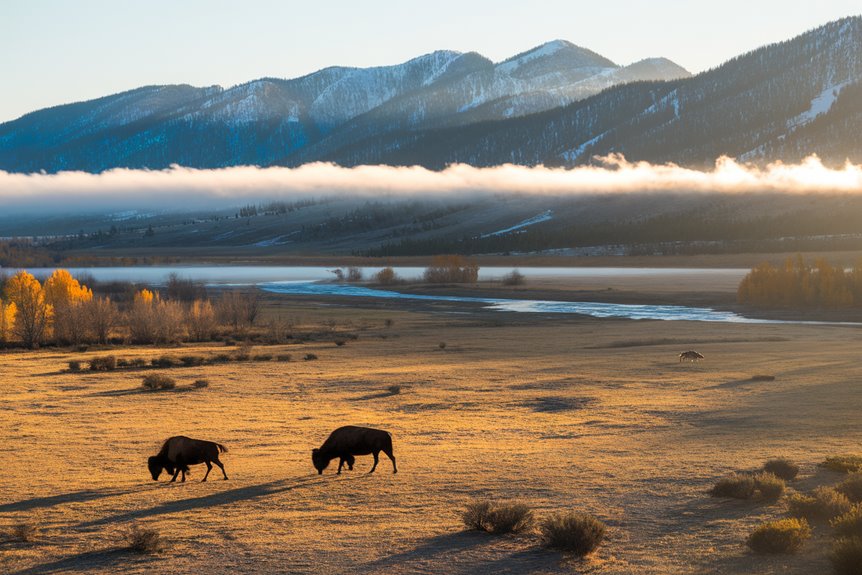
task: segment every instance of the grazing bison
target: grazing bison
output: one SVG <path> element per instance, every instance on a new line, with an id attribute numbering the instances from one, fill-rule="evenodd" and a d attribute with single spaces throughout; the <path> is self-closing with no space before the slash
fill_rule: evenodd
<path id="1" fill-rule="evenodd" d="M 222 470 L 225 480 L 229 479 L 223 465 L 219 460 L 219 453 L 227 452 L 227 448 L 221 444 L 209 441 L 193 439 L 183 436 L 175 436 L 166 440 L 158 454 L 148 459 L 148 467 L 153 479 L 157 481 L 163 469 L 172 475 L 171 483 L 176 481 L 177 475 L 182 472 L 182 483 L 186 480 L 185 474 L 189 471 L 188 466 L 203 463 L 207 464 L 207 471 L 202 481 L 206 481 L 214 463 Z"/>
<path id="2" fill-rule="evenodd" d="M 690 361 L 696 361 L 704 358 L 704 356 L 697 352 L 692 350 L 685 351 L 679 354 L 679 363 L 685 360 Z"/>
<path id="3" fill-rule="evenodd" d="M 339 458 L 339 464 L 337 474 L 340 474 L 344 464 L 348 463 L 348 468 L 352 470 L 356 455 L 365 455 L 372 454 L 374 458 L 374 463 L 369 473 L 373 473 L 378 465 L 378 456 L 381 451 L 387 455 L 393 464 L 393 473 L 397 473 L 396 461 L 393 452 L 391 435 L 387 431 L 355 426 L 344 426 L 333 431 L 321 447 L 312 450 L 312 460 L 315 467 L 321 475 L 332 459 Z"/>

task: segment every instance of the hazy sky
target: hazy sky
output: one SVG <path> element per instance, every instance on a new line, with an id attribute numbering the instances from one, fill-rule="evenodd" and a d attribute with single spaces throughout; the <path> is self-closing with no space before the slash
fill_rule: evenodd
<path id="1" fill-rule="evenodd" d="M 368 66 L 397 63 L 436 49 L 476 51 L 496 61 L 552 39 L 565 39 L 589 48 L 622 65 L 654 55 L 667 57 L 694 72 L 710 68 L 740 53 L 768 43 L 783 40 L 837 18 L 862 13 L 859 0 L 730 0 L 714 1 L 678 0 L 517 0 L 438 0 L 417 2 L 406 0 L 232 0 L 0 0 L 0 123 L 42 107 L 97 97 L 144 85 L 176 83 L 228 86 L 265 76 L 294 77 L 331 65 Z"/>

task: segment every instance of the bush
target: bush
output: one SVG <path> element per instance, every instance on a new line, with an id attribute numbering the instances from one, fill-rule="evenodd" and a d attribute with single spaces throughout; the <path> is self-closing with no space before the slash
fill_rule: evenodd
<path id="1" fill-rule="evenodd" d="M 135 358 L 129 361 L 130 366 L 140 368 L 144 367 L 148 364 L 145 358 Z"/>
<path id="2" fill-rule="evenodd" d="M 836 541 L 831 552 L 830 558 L 833 568 L 834 575 L 859 575 L 862 562 L 862 538 L 858 537 L 841 538 Z"/>
<path id="3" fill-rule="evenodd" d="M 844 473 L 853 473 L 862 471 L 862 456 L 852 455 L 846 455 L 840 456 L 827 457 L 825 461 L 820 464 L 820 466 L 827 469 Z"/>
<path id="4" fill-rule="evenodd" d="M 468 261 L 461 256 L 455 255 L 440 255 L 433 257 L 431 266 L 427 267 L 424 273 L 424 280 L 429 283 L 477 283 L 479 267 L 475 262 Z"/>
<path id="5" fill-rule="evenodd" d="M 209 381 L 205 379 L 197 379 L 199 380 L 195 380 L 193 384 L 192 384 L 195 389 L 200 389 L 207 388 L 209 385 Z"/>
<path id="6" fill-rule="evenodd" d="M 311 353 L 307 353 L 304 357 L 303 359 L 306 361 L 310 361 L 317 360 L 318 356 L 315 354 Z"/>
<path id="7" fill-rule="evenodd" d="M 509 273 L 503 276 L 502 281 L 503 286 L 518 286 L 523 285 L 527 282 L 525 276 L 516 269 Z"/>
<path id="8" fill-rule="evenodd" d="M 784 480 L 768 472 L 762 472 L 754 475 L 754 481 L 757 489 L 764 498 L 773 500 L 779 498 L 785 492 L 785 484 Z"/>
<path id="9" fill-rule="evenodd" d="M 553 515 L 541 523 L 541 532 L 543 544 L 547 547 L 572 553 L 578 556 L 588 555 L 597 549 L 605 536 L 606 526 L 596 518 L 587 514 L 575 513 Z"/>
<path id="10" fill-rule="evenodd" d="M 775 381 L 776 377 L 772 375 L 764 375 L 755 375 L 750 378 L 750 381 L 755 382 L 768 382 Z"/>
<path id="11" fill-rule="evenodd" d="M 68 365 L 69 371 L 76 372 L 82 371 L 81 370 L 81 362 L 76 360 L 68 361 Z"/>
<path id="12" fill-rule="evenodd" d="M 442 341 L 438 343 L 438 345 L 439 349 L 444 350 L 447 346 L 446 342 L 442 342 Z"/>
<path id="13" fill-rule="evenodd" d="M 343 346 L 347 343 L 346 340 L 342 339 L 340 339 L 334 341 L 335 345 L 339 347 Z"/>
<path id="14" fill-rule="evenodd" d="M 116 358 L 113 356 L 106 356 L 102 357 L 94 358 L 90 361 L 90 367 L 89 367 L 91 371 L 112 371 L 116 369 Z"/>
<path id="15" fill-rule="evenodd" d="M 168 376 L 160 374 L 151 374 L 144 377 L 142 385 L 146 388 L 152 390 L 167 390 L 176 388 L 176 383 L 174 379 Z"/>
<path id="16" fill-rule="evenodd" d="M 37 535 L 37 529 L 35 525 L 31 523 L 19 523 L 13 525 L 10 530 L 10 536 L 12 540 L 27 543 L 34 541 Z"/>
<path id="17" fill-rule="evenodd" d="M 812 521 L 830 520 L 849 511 L 851 506 L 850 502 L 845 495 L 830 487 L 818 487 L 810 495 L 798 494 L 792 494 L 788 500 L 790 514 L 795 517 L 802 517 Z"/>
<path id="18" fill-rule="evenodd" d="M 293 359 L 292 358 L 291 354 L 279 354 L 281 355 L 277 355 L 276 360 L 280 362 L 289 362 Z"/>
<path id="19" fill-rule="evenodd" d="M 179 358 L 180 361 L 184 367 L 194 367 L 203 365 L 205 362 L 205 357 L 200 356 L 187 355 L 189 356 L 183 356 Z"/>
<path id="20" fill-rule="evenodd" d="M 254 361 L 264 362 L 271 361 L 272 361 L 274 355 L 270 354 L 260 354 L 253 357 Z"/>
<path id="21" fill-rule="evenodd" d="M 382 269 L 374 275 L 376 283 L 383 285 L 392 285 L 398 283 L 400 280 L 392 267 L 387 267 Z"/>
<path id="22" fill-rule="evenodd" d="M 762 469 L 784 480 L 792 480 L 799 474 L 799 466 L 786 458 L 778 458 L 767 461 Z"/>
<path id="23" fill-rule="evenodd" d="M 747 539 L 747 545 L 753 552 L 774 554 L 781 553 L 794 553 L 800 550 L 804 543 L 811 535 L 811 529 L 805 519 L 788 518 L 764 523 L 755 529 Z"/>
<path id="24" fill-rule="evenodd" d="M 181 363 L 176 358 L 169 356 L 161 356 L 163 357 L 155 358 L 151 359 L 151 364 L 153 367 L 164 368 L 169 368 L 176 367 Z"/>
<path id="25" fill-rule="evenodd" d="M 532 512 L 526 505 L 519 503 L 498 503 L 485 500 L 479 500 L 469 503 L 461 518 L 468 529 L 483 531 L 494 534 L 518 533 L 528 530 L 533 526 L 534 520 Z"/>
<path id="26" fill-rule="evenodd" d="M 847 496 L 848 499 L 853 503 L 857 503 L 862 502 L 862 473 L 854 473 L 836 486 L 837 490 Z"/>
<path id="27" fill-rule="evenodd" d="M 396 385 L 391 385 L 387 387 L 387 391 L 392 395 L 396 395 L 401 393 L 402 389 L 401 385 L 394 384 Z"/>
<path id="28" fill-rule="evenodd" d="M 133 525 L 125 534 L 129 549 L 135 552 L 148 554 L 160 552 L 164 546 L 159 532 L 154 529 L 142 528 L 137 525 Z"/>
<path id="29" fill-rule="evenodd" d="M 212 361 L 218 363 L 223 363 L 230 362 L 232 358 L 229 354 L 223 353 L 221 353 L 214 356 Z"/>
<path id="30" fill-rule="evenodd" d="M 753 496 L 757 487 L 753 476 L 745 474 L 731 474 L 733 475 L 720 479 L 709 493 L 714 497 L 722 497 L 740 499 L 748 499 Z"/>
<path id="31" fill-rule="evenodd" d="M 834 519 L 831 524 L 835 531 L 837 536 L 846 537 L 862 537 L 862 504 L 858 504 L 853 506 L 850 510 Z"/>

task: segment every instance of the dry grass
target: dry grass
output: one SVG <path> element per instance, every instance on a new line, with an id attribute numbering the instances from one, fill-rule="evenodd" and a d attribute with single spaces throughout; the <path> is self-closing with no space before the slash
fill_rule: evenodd
<path id="1" fill-rule="evenodd" d="M 792 480 L 796 478 L 799 472 L 799 466 L 788 459 L 782 457 L 769 460 L 764 465 L 763 470 L 776 476 L 786 481 Z"/>
<path id="2" fill-rule="evenodd" d="M 862 471 L 862 456 L 854 455 L 829 456 L 819 465 L 822 467 L 834 471 L 845 473 L 853 473 Z"/>
<path id="3" fill-rule="evenodd" d="M 585 556 L 595 551 L 603 541 L 607 527 L 592 515 L 573 512 L 553 515 L 542 522 L 540 528 L 543 543 L 547 548 L 555 549 L 579 556 Z"/>
<path id="4" fill-rule="evenodd" d="M 33 542 L 36 538 L 38 534 L 38 530 L 35 524 L 27 522 L 13 524 L 9 531 L 9 537 L 12 541 L 28 543 Z"/>
<path id="5" fill-rule="evenodd" d="M 534 524 L 533 512 L 525 504 L 514 502 L 506 503 L 494 502 L 487 500 L 476 500 L 468 504 L 466 509 L 462 515 L 462 519 L 466 527 L 471 530 L 477 530 L 495 534 L 521 533 L 532 528 Z"/>
<path id="6" fill-rule="evenodd" d="M 176 388 L 176 381 L 171 377 L 161 374 L 150 374 L 143 377 L 142 387 L 151 390 L 170 390 Z"/>
<path id="7" fill-rule="evenodd" d="M 789 512 L 792 516 L 804 518 L 810 521 L 828 521 L 849 511 L 851 504 L 847 497 L 832 487 L 821 486 L 812 491 L 810 495 L 800 494 L 792 494 L 788 499 Z"/>
<path id="8" fill-rule="evenodd" d="M 757 487 L 754 477 L 748 474 L 737 474 L 735 473 L 727 477 L 720 479 L 711 490 L 710 493 L 713 497 L 717 497 L 741 499 L 748 499 L 754 496 Z"/>
<path id="9" fill-rule="evenodd" d="M 862 544 L 862 538 L 858 537 L 840 538 L 835 542 L 830 555 L 834 575 L 859 575 L 862 570 Z"/>
<path id="10" fill-rule="evenodd" d="M 747 539 L 747 546 L 756 553 L 773 554 L 795 553 L 799 551 L 807 540 L 811 537 L 811 529 L 805 519 L 788 518 L 760 524 Z"/>
<path id="11" fill-rule="evenodd" d="M 158 553 L 164 550 L 164 543 L 159 532 L 154 529 L 141 527 L 135 523 L 124 534 L 128 549 L 137 553 L 146 554 L 151 554 Z"/>
<path id="12" fill-rule="evenodd" d="M 862 502 L 862 473 L 857 472 L 849 476 L 835 487 L 839 492 L 844 493 L 851 502 L 856 503 Z"/>
<path id="13" fill-rule="evenodd" d="M 834 529 L 837 536 L 846 537 L 862 537 L 862 504 L 858 504 L 853 506 L 850 510 L 832 520 L 831 524 Z"/>

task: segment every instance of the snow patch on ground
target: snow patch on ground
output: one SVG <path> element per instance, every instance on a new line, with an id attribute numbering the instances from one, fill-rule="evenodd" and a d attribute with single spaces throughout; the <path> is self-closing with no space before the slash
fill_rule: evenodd
<path id="1" fill-rule="evenodd" d="M 809 109 L 796 117 L 788 121 L 787 127 L 791 130 L 804 125 L 814 120 L 819 116 L 828 112 L 836 101 L 841 90 L 850 83 L 849 81 L 829 86 L 822 92 L 812 100 Z"/>
<path id="2" fill-rule="evenodd" d="M 548 210 L 531 218 L 522 221 L 510 227 L 480 236 L 482 238 L 498 236 L 513 232 L 527 227 L 553 219 L 553 214 L 552 210 Z"/>

